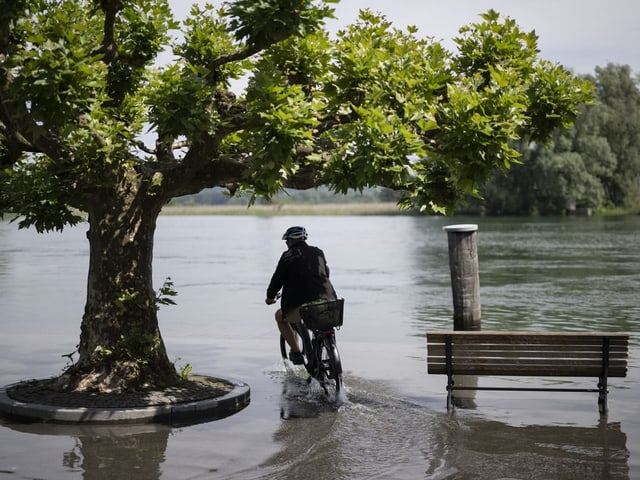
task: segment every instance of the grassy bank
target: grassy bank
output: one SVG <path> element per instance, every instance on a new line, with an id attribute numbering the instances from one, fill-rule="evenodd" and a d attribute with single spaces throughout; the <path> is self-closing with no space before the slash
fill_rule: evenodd
<path id="1" fill-rule="evenodd" d="M 255 205 L 250 207 L 243 205 L 168 205 L 163 208 L 162 214 L 167 215 L 237 215 L 260 216 L 311 216 L 315 215 L 338 216 L 363 215 L 403 215 L 409 213 L 398 208 L 394 202 L 379 202 L 377 203 L 349 203 L 327 204 L 306 204 L 302 203 L 288 204 Z"/>

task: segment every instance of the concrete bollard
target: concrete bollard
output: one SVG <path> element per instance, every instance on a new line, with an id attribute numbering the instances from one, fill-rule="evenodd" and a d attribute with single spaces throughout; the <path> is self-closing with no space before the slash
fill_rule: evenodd
<path id="1" fill-rule="evenodd" d="M 444 229 L 448 235 L 449 256 L 454 310 L 454 330 L 481 330 L 481 315 L 480 292 L 477 247 L 477 234 L 478 226 L 474 224 L 462 224 L 458 225 L 445 226 Z"/>

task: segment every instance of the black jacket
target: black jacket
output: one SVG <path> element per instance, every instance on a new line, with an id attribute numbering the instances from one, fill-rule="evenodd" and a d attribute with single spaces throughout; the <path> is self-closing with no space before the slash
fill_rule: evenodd
<path id="1" fill-rule="evenodd" d="M 281 309 L 286 314 L 304 303 L 322 298 L 330 300 L 336 299 L 336 293 L 329 279 L 329 271 L 323 251 L 316 247 L 308 245 L 304 240 L 293 245 L 283 253 L 274 272 L 267 290 L 267 298 L 275 298 L 278 291 L 282 288 Z"/>

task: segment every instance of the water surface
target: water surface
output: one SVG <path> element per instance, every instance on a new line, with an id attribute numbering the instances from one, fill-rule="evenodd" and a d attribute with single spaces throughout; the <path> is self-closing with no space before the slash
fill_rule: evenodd
<path id="1" fill-rule="evenodd" d="M 77 479 L 123 478 L 142 479 L 486 479 L 640 479 L 640 409 L 638 405 L 638 338 L 633 337 L 628 378 L 610 380 L 609 416 L 600 418 L 594 393 L 479 392 L 451 414 L 445 410 L 445 377 L 426 375 L 426 330 L 452 328 L 452 306 L 446 235 L 441 227 L 454 223 L 477 223 L 483 328 L 510 330 L 598 330 L 639 332 L 640 308 L 636 295 L 640 288 L 640 218 L 454 219 L 411 217 L 167 217 L 160 217 L 155 243 L 154 280 L 157 288 L 170 276 L 178 292 L 177 306 L 161 308 L 160 323 L 169 354 L 178 367 L 190 362 L 195 372 L 241 379 L 251 385 L 251 405 L 236 415 L 219 421 L 180 428 L 157 426 L 82 426 L 0 423 L 0 478 Z M 0 384 L 59 374 L 66 362 L 61 355 L 75 350 L 84 303 L 88 258 L 86 225 L 43 236 L 0 222 Z M 344 327 L 337 333 L 345 374 L 347 398 L 340 406 L 325 400 L 317 388 L 309 388 L 299 372 L 287 370 L 280 361 L 273 315 L 275 308 L 264 304 L 265 288 L 284 245 L 279 236 L 290 224 L 304 224 L 310 232 L 310 242 L 324 249 L 336 289 L 346 300 Z M 551 379 L 495 379 L 507 385 L 564 381 Z M 577 386 L 592 387 L 595 380 L 579 378 Z"/>

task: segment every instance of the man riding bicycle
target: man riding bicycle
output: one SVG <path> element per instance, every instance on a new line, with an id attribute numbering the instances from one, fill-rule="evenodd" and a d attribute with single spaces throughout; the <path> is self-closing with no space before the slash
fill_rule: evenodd
<path id="1" fill-rule="evenodd" d="M 304 227 L 294 226 L 287 229 L 282 238 L 286 243 L 288 249 L 282 254 L 274 272 L 267 290 L 265 302 L 270 305 L 276 302 L 278 292 L 282 289 L 281 308 L 276 311 L 275 318 L 280 332 L 290 347 L 289 358 L 294 364 L 303 364 L 303 357 L 290 324 L 301 321 L 299 307 L 305 303 L 320 299 L 331 300 L 337 300 L 336 293 L 329 279 L 329 269 L 323 251 L 315 246 L 311 246 L 306 243 L 308 235 Z"/>

